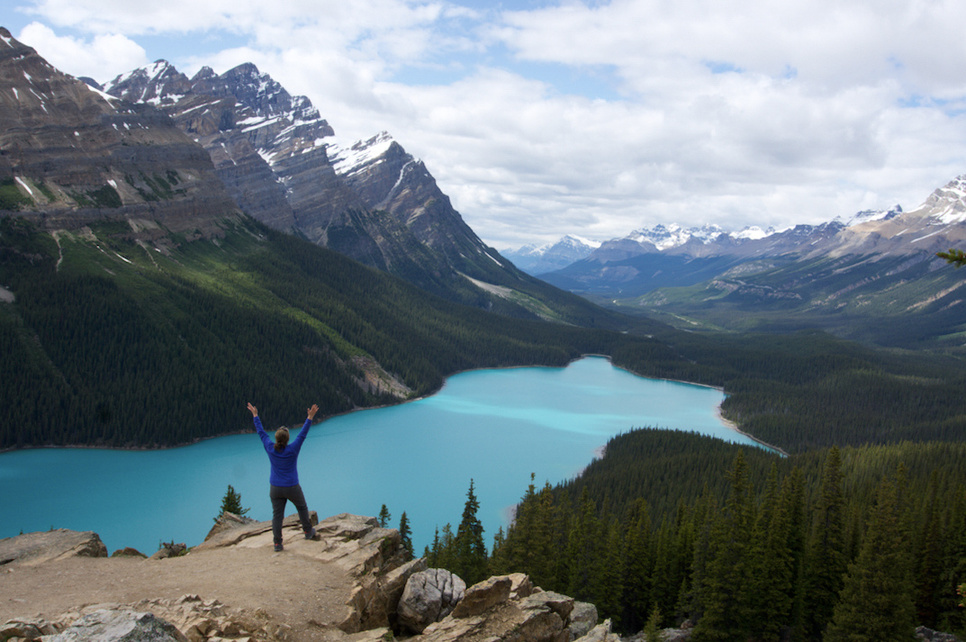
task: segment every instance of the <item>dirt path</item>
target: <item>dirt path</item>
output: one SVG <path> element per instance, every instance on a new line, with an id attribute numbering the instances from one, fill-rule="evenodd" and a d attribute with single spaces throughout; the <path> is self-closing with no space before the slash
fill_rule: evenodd
<path id="1" fill-rule="evenodd" d="M 291 627 L 290 640 L 329 640 L 341 637 L 334 627 L 346 614 L 346 604 L 351 588 L 344 570 L 311 557 L 318 542 L 295 539 L 286 542 L 286 551 L 274 553 L 269 539 L 261 538 L 257 545 L 193 551 L 186 556 L 161 560 L 134 558 L 96 558 L 74 557 L 34 566 L 15 564 L 0 567 L 0 623 L 16 618 L 32 618 L 38 614 L 52 620 L 69 610 L 92 604 L 109 603 L 133 604 L 143 599 L 176 599 L 186 594 L 196 594 L 204 600 L 218 600 L 230 608 L 251 611 L 260 608 L 268 614 L 273 622 Z"/>

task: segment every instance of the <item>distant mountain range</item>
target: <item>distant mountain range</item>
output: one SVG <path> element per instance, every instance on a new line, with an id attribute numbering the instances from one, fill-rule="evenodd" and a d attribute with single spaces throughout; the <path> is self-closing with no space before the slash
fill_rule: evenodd
<path id="1" fill-rule="evenodd" d="M 729 231 L 715 224 L 687 228 L 677 224 L 660 224 L 635 230 L 623 237 L 601 242 L 574 235 L 567 235 L 553 243 L 526 245 L 517 249 L 509 248 L 500 251 L 502 255 L 512 260 L 516 266 L 532 275 L 540 275 L 564 269 L 574 263 L 590 257 L 605 262 L 651 252 L 661 252 L 669 254 L 710 255 L 733 252 L 736 247 L 771 237 L 774 242 L 795 244 L 795 239 L 872 221 L 892 218 L 902 213 L 901 205 L 886 211 L 862 211 L 844 221 L 840 216 L 826 224 L 797 226 L 791 230 L 777 231 L 771 227 L 748 226 L 738 231 Z M 749 250 L 760 251 L 763 244 L 747 246 Z"/>
<path id="2" fill-rule="evenodd" d="M 886 211 L 863 211 L 847 220 L 838 219 L 818 225 L 799 225 L 781 231 L 750 228 L 730 233 L 716 226 L 686 229 L 672 225 L 640 229 L 622 238 L 604 242 L 594 249 L 584 246 L 585 256 L 558 270 L 540 274 L 546 281 L 612 307 L 654 315 L 681 326 L 741 329 L 824 327 L 846 336 L 894 345 L 914 346 L 937 341 L 946 347 L 963 345 L 966 328 L 966 278 L 935 256 L 938 251 L 966 247 L 966 176 L 962 176 L 935 190 L 920 206 L 908 212 L 897 206 Z"/>
<path id="3" fill-rule="evenodd" d="M 779 230 L 749 228 L 732 233 L 713 226 L 691 229 L 668 225 L 643 229 L 599 244 L 573 236 L 548 246 L 501 254 L 485 245 L 454 209 L 427 169 L 385 132 L 349 145 L 336 145 L 331 127 L 305 97 L 294 96 L 253 65 L 246 63 L 219 75 L 205 67 L 190 79 L 162 60 L 87 90 L 80 81 L 54 70 L 38 54 L 4 33 L 2 81 L 11 89 L 0 96 L 0 122 L 5 155 L 0 156 L 0 209 L 31 212 L 50 229 L 80 227 L 88 221 L 109 218 L 127 223 L 133 236 L 162 247 L 197 238 L 213 238 L 246 213 L 278 230 L 294 234 L 396 276 L 449 300 L 512 316 L 610 328 L 623 327 L 627 322 L 595 305 L 657 316 L 676 325 L 733 329 L 783 329 L 818 325 L 848 336 L 899 345 L 956 344 L 966 328 L 959 276 L 934 254 L 966 243 L 964 178 L 953 180 L 912 211 L 861 212 L 851 219 Z M 886 316 L 903 322 L 882 324 Z M 528 275 L 514 261 L 542 278 Z"/>

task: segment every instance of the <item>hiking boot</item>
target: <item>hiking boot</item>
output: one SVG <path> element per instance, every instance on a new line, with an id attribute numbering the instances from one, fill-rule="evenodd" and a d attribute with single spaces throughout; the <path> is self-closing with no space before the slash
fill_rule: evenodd
<path id="1" fill-rule="evenodd" d="M 305 533 L 305 540 L 316 540 L 321 539 L 317 532 L 313 527 L 310 531 Z"/>
<path id="2" fill-rule="evenodd" d="M 277 544 L 274 544 L 274 551 L 276 552 L 280 552 L 284 550 L 283 544 L 279 543 L 275 543 Z"/>

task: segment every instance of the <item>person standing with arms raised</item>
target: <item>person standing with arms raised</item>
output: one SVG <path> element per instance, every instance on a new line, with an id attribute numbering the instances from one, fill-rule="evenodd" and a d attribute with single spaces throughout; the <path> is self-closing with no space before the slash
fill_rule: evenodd
<path id="1" fill-rule="evenodd" d="M 296 507 L 306 539 L 316 539 L 316 532 L 310 521 L 306 501 L 298 480 L 297 460 L 302 445 L 309 431 L 314 417 L 319 407 L 314 403 L 307 411 L 307 417 L 303 426 L 296 439 L 289 444 L 289 430 L 284 427 L 277 429 L 274 443 L 262 426 L 256 407 L 248 402 L 248 408 L 252 415 L 256 430 L 262 441 L 271 464 L 270 483 L 270 494 L 273 510 L 272 528 L 274 541 L 274 548 L 276 552 L 283 550 L 281 530 L 286 502 L 291 501 Z"/>

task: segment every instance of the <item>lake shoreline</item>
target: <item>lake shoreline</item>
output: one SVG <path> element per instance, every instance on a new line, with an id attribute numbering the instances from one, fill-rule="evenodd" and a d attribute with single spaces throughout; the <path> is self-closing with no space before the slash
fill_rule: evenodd
<path id="1" fill-rule="evenodd" d="M 707 388 L 724 392 L 723 387 L 674 379 L 644 376 L 620 365 L 615 365 L 610 355 L 598 353 L 586 353 L 568 361 L 564 366 L 550 365 L 521 365 L 484 367 L 459 370 L 445 376 L 441 386 L 430 393 L 402 400 L 397 404 L 385 404 L 356 408 L 342 412 L 328 415 L 311 425 L 315 426 L 331 419 L 363 411 L 400 406 L 432 397 L 442 391 L 450 377 L 471 372 L 506 370 L 529 368 L 565 368 L 580 360 L 588 358 L 602 358 L 607 360 L 612 366 L 635 376 L 656 381 L 663 381 Z M 255 434 L 254 426 L 250 429 L 234 431 L 198 438 L 188 442 L 166 446 L 158 445 L 124 446 L 107 446 L 92 444 L 54 445 L 33 445 L 0 449 L 0 455 L 12 452 L 49 449 L 85 449 L 123 451 L 148 451 L 171 450 L 188 447 L 213 439 L 238 435 Z M 741 430 L 736 423 L 723 417 L 720 404 L 716 410 L 717 416 L 725 427 L 753 441 L 786 457 L 788 453 L 781 448 L 763 441 Z M 291 430 L 301 429 L 302 423 L 286 425 Z"/>

